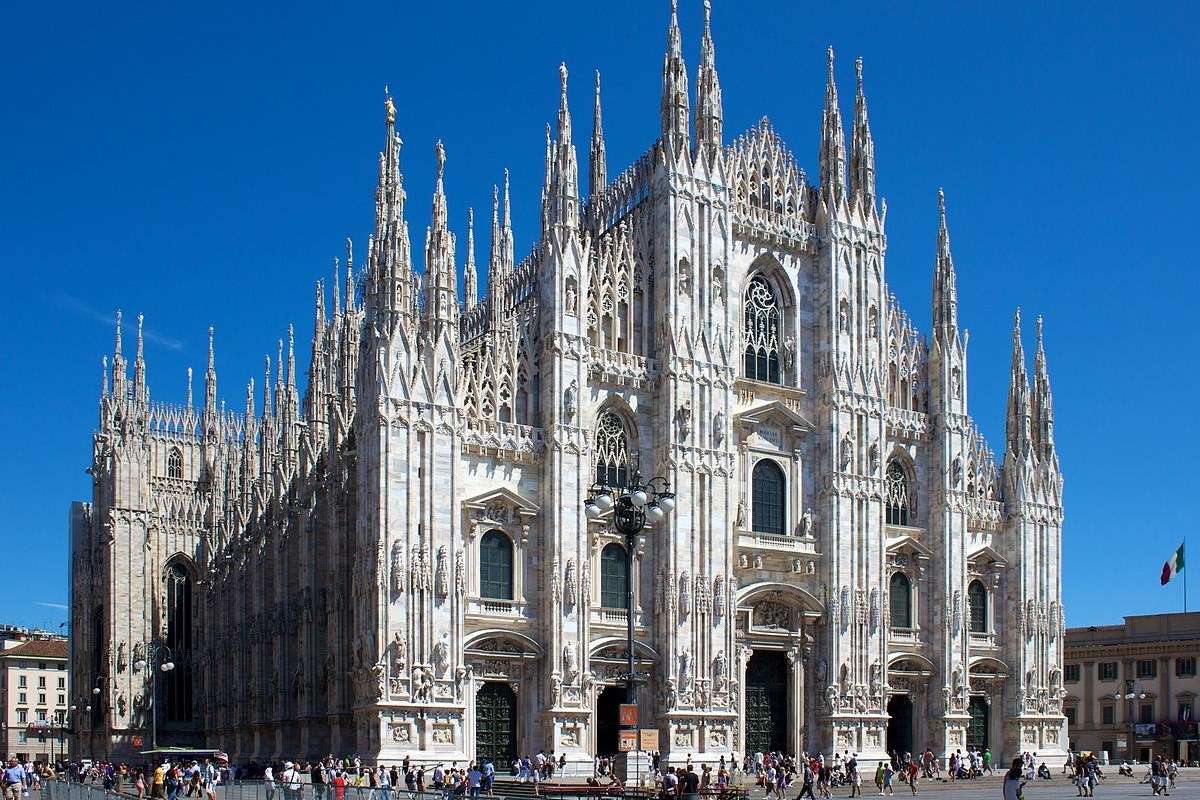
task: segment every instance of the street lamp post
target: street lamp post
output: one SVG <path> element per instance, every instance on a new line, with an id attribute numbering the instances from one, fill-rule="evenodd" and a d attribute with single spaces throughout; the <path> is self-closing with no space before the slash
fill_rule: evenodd
<path id="1" fill-rule="evenodd" d="M 136 660 L 132 663 L 133 671 L 138 672 L 149 670 L 148 681 L 150 685 L 150 711 L 152 727 L 151 736 L 151 751 L 155 751 L 157 747 L 157 692 L 156 675 L 159 670 L 165 674 L 175 669 L 174 654 L 168 645 L 159 641 L 152 641 L 147 644 L 145 656 Z"/>
<path id="2" fill-rule="evenodd" d="M 613 487 L 598 482 L 591 487 L 585 506 L 585 515 L 590 519 L 597 519 L 606 511 L 613 510 L 613 527 L 623 536 L 626 552 L 627 670 L 627 704 L 637 704 L 634 619 L 635 610 L 634 555 L 638 535 L 647 525 L 662 521 L 675 507 L 675 497 L 665 477 L 653 477 L 643 483 L 639 472 L 635 472 L 628 484 Z M 635 725 L 634 758 L 640 749 L 640 714 Z M 637 774 L 640 781 L 640 761 Z"/>
<path id="3" fill-rule="evenodd" d="M 1134 755 L 1134 747 L 1136 740 L 1136 719 L 1134 713 L 1134 699 L 1145 699 L 1146 693 L 1137 686 L 1134 679 L 1124 679 L 1124 692 L 1118 691 L 1113 696 L 1115 700 L 1125 699 L 1127 703 L 1127 717 L 1129 721 L 1129 740 L 1127 748 L 1127 755 L 1131 762 L 1136 762 Z"/>

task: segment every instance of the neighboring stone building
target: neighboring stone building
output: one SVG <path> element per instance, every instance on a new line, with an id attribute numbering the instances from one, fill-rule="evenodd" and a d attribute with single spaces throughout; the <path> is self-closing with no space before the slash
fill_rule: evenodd
<path id="1" fill-rule="evenodd" d="M 205 741 L 241 759 L 357 752 L 366 758 L 452 761 L 550 749 L 590 772 L 591 753 L 615 751 L 625 652 L 624 587 L 636 583 L 642 725 L 659 729 L 667 761 L 709 760 L 761 749 L 856 750 L 865 757 L 928 746 L 940 753 L 987 743 L 997 755 L 1027 749 L 1062 756 L 1067 738 L 1061 708 L 1061 487 L 1040 323 L 1031 389 L 1019 326 L 1014 327 L 1005 460 L 999 465 L 967 411 L 967 334 L 959 328 L 955 266 L 940 192 L 930 340 L 916 330 L 887 287 L 883 204 L 879 201 L 860 62 L 848 149 L 830 52 L 817 181 L 812 184 L 766 119 L 728 143 L 707 12 L 693 117 L 678 25 L 672 10 L 664 61 L 660 137 L 629 169 L 608 181 L 598 82 L 585 197 L 562 66 L 557 128 L 546 144 L 540 239 L 524 261 L 515 262 L 508 180 L 493 195 L 487 293 L 481 298 L 470 211 L 464 259 L 450 228 L 441 143 L 422 274 L 411 259 L 395 108 L 390 97 L 366 269 L 334 281 L 331 319 L 319 282 L 307 390 L 298 388 L 292 332 L 267 364 L 260 408 L 252 380 L 240 414 L 219 400 L 213 332 L 200 404 L 151 402 L 139 323 L 131 381 L 119 328 L 111 369 L 106 366 L 94 449 L 92 502 L 74 507 L 72 545 L 74 667 L 80 684 L 111 676 L 97 735 L 121 753 L 150 730 L 148 672 L 132 670 L 152 642 L 167 643 L 177 669 L 158 676 L 158 744 Z M 583 505 L 593 480 L 622 484 L 637 470 L 669 479 L 679 506 L 640 540 L 632 577 L 608 519 L 586 520 Z"/>
<path id="2" fill-rule="evenodd" d="M 40 631 L 0 625 L 0 718 L 3 722 L 3 729 L 0 733 L 0 753 L 43 762 L 67 758 L 66 728 L 71 722 L 69 708 L 71 701 L 67 665 L 67 640 L 63 637 Z"/>
<path id="3" fill-rule="evenodd" d="M 1123 624 L 1067 629 L 1064 677 L 1067 694 L 1063 706 L 1070 725 L 1070 743 L 1075 749 L 1105 751 L 1114 759 L 1135 759 L 1145 763 L 1152 752 L 1189 762 L 1200 760 L 1196 715 L 1200 679 L 1197 675 L 1197 661 L 1200 656 L 1200 612 L 1126 616 Z"/>

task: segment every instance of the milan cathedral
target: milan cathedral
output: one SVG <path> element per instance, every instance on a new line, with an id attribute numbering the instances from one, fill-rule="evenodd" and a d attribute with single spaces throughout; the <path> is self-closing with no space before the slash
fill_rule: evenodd
<path id="1" fill-rule="evenodd" d="M 930 334 L 918 332 L 887 287 L 885 205 L 879 198 L 860 60 L 848 148 L 830 49 L 815 183 L 765 120 L 727 141 L 707 1 L 693 95 L 673 1 L 663 62 L 659 138 L 624 173 L 608 178 L 598 76 L 584 190 L 562 66 L 556 127 L 547 130 L 539 241 L 516 263 L 507 174 L 493 195 L 488 252 L 477 262 L 473 214 L 464 208 L 465 248 L 451 229 L 441 144 L 420 273 L 410 250 L 396 105 L 387 97 L 373 231 L 362 268 L 349 250 L 332 286 L 317 283 L 307 387 L 298 389 L 293 330 L 245 388 L 244 411 L 229 410 L 218 393 L 217 350 L 211 329 L 201 403 L 172 404 L 151 400 L 139 316 L 131 378 L 120 324 L 105 368 L 90 470 L 93 498 L 71 507 L 71 683 L 101 692 L 75 743 L 94 758 L 127 756 L 152 744 L 205 744 L 241 760 L 357 753 L 365 760 L 445 762 L 552 751 L 590 775 L 592 754 L 615 752 L 627 670 L 625 591 L 632 581 L 642 727 L 657 731 L 665 763 L 708 762 L 758 751 L 884 753 L 988 746 L 999 759 L 1030 749 L 1050 763 L 1064 756 L 1061 572 L 1062 489 L 1041 320 L 1029 380 L 1019 315 L 1015 318 L 1004 458 L 998 463 L 967 410 L 968 368 L 944 198 L 938 192 Z M 637 474 L 667 478 L 678 506 L 637 538 L 632 571 L 608 513 L 590 520 L 583 507 L 593 484 L 624 485 Z"/>

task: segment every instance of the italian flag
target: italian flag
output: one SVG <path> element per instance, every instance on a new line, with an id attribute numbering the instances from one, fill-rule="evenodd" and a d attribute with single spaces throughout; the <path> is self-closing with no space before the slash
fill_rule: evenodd
<path id="1" fill-rule="evenodd" d="M 1182 543 L 1172 555 L 1163 565 L 1160 580 L 1160 585 L 1165 585 L 1184 569 L 1185 564 L 1184 557 L 1184 546 Z"/>

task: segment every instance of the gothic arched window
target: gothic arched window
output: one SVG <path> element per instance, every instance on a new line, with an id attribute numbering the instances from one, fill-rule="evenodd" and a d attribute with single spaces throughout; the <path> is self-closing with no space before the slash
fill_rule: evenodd
<path id="1" fill-rule="evenodd" d="M 484 534 L 480 541 L 480 597 L 494 599 L 513 600 L 513 548 L 510 538 L 501 531 L 493 530 Z"/>
<path id="2" fill-rule="evenodd" d="M 773 383 L 780 383 L 780 329 L 781 319 L 780 308 L 775 295 L 766 279 L 761 276 L 754 276 L 747 288 L 744 301 L 744 336 L 745 340 L 744 367 L 745 376 L 750 379 Z"/>
<path id="3" fill-rule="evenodd" d="M 912 628 L 912 605 L 911 584 L 907 575 L 901 572 L 896 572 L 891 576 L 889 589 L 890 625 L 895 628 Z"/>
<path id="4" fill-rule="evenodd" d="M 752 475 L 752 528 L 753 532 L 779 535 L 784 535 L 785 479 L 782 469 L 773 460 L 763 459 L 755 465 Z"/>
<path id="5" fill-rule="evenodd" d="M 968 604 L 970 616 L 970 633 L 987 633 L 987 591 L 982 582 L 975 580 L 968 585 Z"/>
<path id="6" fill-rule="evenodd" d="M 597 483 L 611 487 L 623 487 L 628 483 L 631 463 L 626 431 L 621 419 L 615 411 L 607 410 L 602 412 L 598 420 L 595 440 L 596 458 L 595 479 Z"/>
<path id="7" fill-rule="evenodd" d="M 629 575 L 626 549 L 618 543 L 611 543 L 604 547 L 601 553 L 601 606 L 607 608 L 626 608 L 628 599 Z"/>
<path id="8" fill-rule="evenodd" d="M 885 476 L 886 510 L 885 509 L 886 524 L 908 526 L 915 518 L 915 498 L 910 482 L 908 474 L 902 465 L 897 460 L 893 460 L 888 463 Z"/>
<path id="9" fill-rule="evenodd" d="M 172 448 L 168 456 L 167 467 L 167 476 L 170 478 L 183 478 L 183 467 L 182 454 L 178 448 Z"/>
<path id="10" fill-rule="evenodd" d="M 165 571 L 167 632 L 166 643 L 170 650 L 169 658 L 174 664 L 174 668 L 163 674 L 162 689 L 165 711 L 165 723 L 189 723 L 193 721 L 192 681 L 190 667 L 193 643 L 192 631 L 193 613 L 193 580 L 191 571 L 182 559 L 177 558 L 168 564 Z"/>

